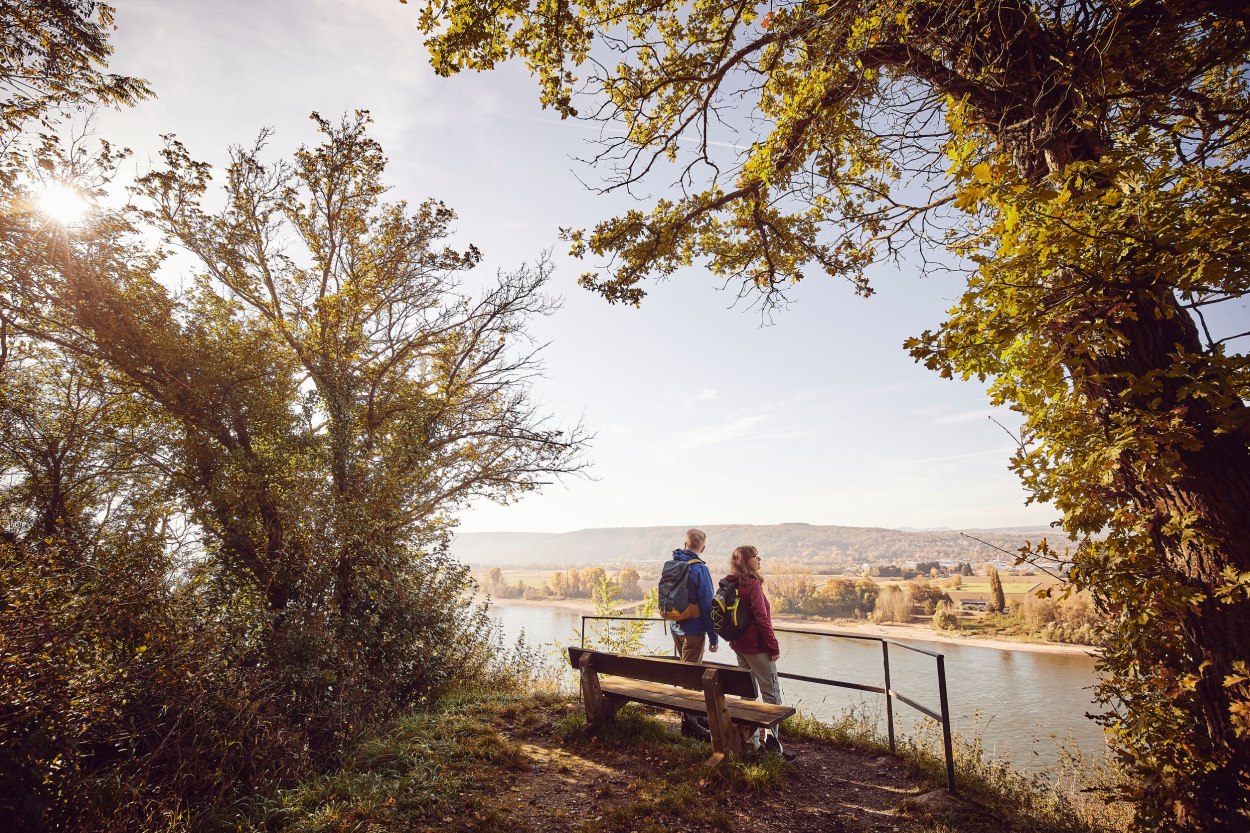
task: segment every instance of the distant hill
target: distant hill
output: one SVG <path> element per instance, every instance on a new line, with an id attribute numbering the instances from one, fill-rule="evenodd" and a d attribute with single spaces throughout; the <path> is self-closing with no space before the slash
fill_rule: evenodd
<path id="1" fill-rule="evenodd" d="M 991 561 L 1002 554 L 961 535 L 959 530 L 902 530 L 789 523 L 774 525 L 713 525 L 701 527 L 709 535 L 707 557 L 726 560 L 734 547 L 743 544 L 754 544 L 766 558 L 822 563 L 875 564 L 908 564 L 919 561 L 952 559 L 973 562 Z M 573 565 L 659 561 L 681 544 L 686 527 L 595 528 L 564 533 L 462 533 L 455 537 L 451 549 L 454 556 L 474 566 L 543 566 L 563 568 Z M 1065 541 L 1061 532 L 1045 527 L 1016 527 L 964 531 L 1013 553 L 1025 540 L 1035 542 L 1045 536 L 1062 551 Z"/>

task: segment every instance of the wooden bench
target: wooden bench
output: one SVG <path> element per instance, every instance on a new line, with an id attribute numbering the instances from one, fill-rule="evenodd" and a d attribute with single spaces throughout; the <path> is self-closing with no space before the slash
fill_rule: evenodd
<path id="1" fill-rule="evenodd" d="M 709 663 L 688 663 L 673 659 L 635 656 L 568 647 L 570 664 L 580 671 L 581 690 L 589 729 L 595 731 L 612 719 L 620 706 L 630 701 L 707 716 L 713 748 L 710 764 L 727 757 L 740 757 L 747 737 L 757 729 L 772 729 L 796 711 L 793 707 L 758 702 L 755 680 L 748 669 Z"/>

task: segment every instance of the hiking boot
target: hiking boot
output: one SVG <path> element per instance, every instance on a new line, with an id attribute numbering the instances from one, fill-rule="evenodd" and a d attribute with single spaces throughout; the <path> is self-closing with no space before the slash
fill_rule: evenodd
<path id="1" fill-rule="evenodd" d="M 711 741 L 711 736 L 710 729 L 700 725 L 696 720 L 683 717 L 681 724 L 680 731 L 683 736 L 690 737 L 706 741 Z"/>
<path id="2" fill-rule="evenodd" d="M 775 754 L 780 756 L 784 762 L 789 763 L 796 761 L 798 757 L 796 753 L 784 750 L 778 738 L 770 732 L 765 738 L 762 748 L 765 752 Z"/>

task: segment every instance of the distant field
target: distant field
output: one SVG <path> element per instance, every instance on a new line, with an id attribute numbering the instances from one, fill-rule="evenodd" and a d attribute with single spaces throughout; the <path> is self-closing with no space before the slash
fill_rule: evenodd
<path id="1" fill-rule="evenodd" d="M 1001 575 L 1005 595 L 1026 593 L 1040 584 L 1049 583 L 1054 581 L 1045 576 L 1025 576 L 1021 577 Z M 962 578 L 962 585 L 951 592 L 969 594 L 989 594 L 989 577 L 981 576 L 966 577 Z"/>
<path id="2" fill-rule="evenodd" d="M 1001 574 L 1005 594 L 1023 594 L 1040 585 L 1055 583 L 1049 576 L 1016 576 L 1009 574 Z M 985 576 L 962 576 L 961 586 L 951 591 L 952 593 L 989 594 L 989 579 Z M 901 585 L 907 581 L 896 577 L 868 577 L 881 587 Z M 856 580 L 864 577 L 859 576 L 816 574 L 811 577 L 818 586 L 833 578 L 842 578 Z M 948 578 L 928 579 L 933 584 L 945 587 L 951 579 Z"/>
<path id="3" fill-rule="evenodd" d="M 558 571 L 548 569 L 544 570 L 538 569 L 506 569 L 501 572 L 504 580 L 511 585 L 516 585 L 519 581 L 524 583 L 526 587 L 542 588 L 547 582 L 553 573 Z"/>

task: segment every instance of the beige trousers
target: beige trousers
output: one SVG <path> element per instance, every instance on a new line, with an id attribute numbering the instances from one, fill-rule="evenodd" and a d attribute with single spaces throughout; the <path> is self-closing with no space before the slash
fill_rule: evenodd
<path id="1" fill-rule="evenodd" d="M 688 635 L 682 635 L 672 634 L 677 658 L 684 662 L 698 663 L 702 661 L 706 640 L 706 634 Z"/>

